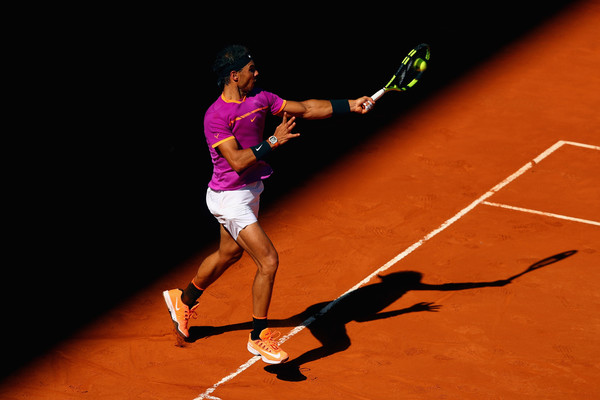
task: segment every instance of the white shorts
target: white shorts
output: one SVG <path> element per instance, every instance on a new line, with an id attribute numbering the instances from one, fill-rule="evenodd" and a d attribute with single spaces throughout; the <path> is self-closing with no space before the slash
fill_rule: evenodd
<path id="1" fill-rule="evenodd" d="M 232 236 L 236 240 L 241 230 L 257 221 L 259 208 L 260 196 L 264 188 L 263 181 L 258 181 L 240 189 L 229 191 L 219 191 L 207 188 L 206 201 L 209 210 L 218 221 Z"/>

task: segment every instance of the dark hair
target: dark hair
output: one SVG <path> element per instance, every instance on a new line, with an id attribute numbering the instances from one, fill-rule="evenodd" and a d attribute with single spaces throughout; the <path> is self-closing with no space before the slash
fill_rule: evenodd
<path id="1" fill-rule="evenodd" d="M 213 65 L 213 70 L 218 78 L 217 83 L 221 88 L 229 83 L 230 75 L 230 71 L 239 71 L 252 60 L 249 49 L 242 45 L 230 45 L 221 50 L 218 54 Z"/>

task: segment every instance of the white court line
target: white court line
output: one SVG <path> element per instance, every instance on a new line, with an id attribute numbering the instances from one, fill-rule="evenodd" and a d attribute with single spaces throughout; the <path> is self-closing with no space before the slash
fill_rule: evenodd
<path id="1" fill-rule="evenodd" d="M 495 203 L 484 201 L 482 204 L 490 206 L 498 207 L 513 210 L 536 214 L 551 217 L 572 221 L 577 222 L 600 226 L 600 222 L 593 221 L 584 219 L 566 216 L 558 214 L 551 213 L 545 212 L 529 209 L 507 205 L 505 204 Z"/>
<path id="2" fill-rule="evenodd" d="M 301 324 L 292 329 L 291 331 L 280 339 L 279 344 L 284 343 L 292 337 L 303 330 L 321 316 L 325 314 L 346 296 L 369 282 L 372 278 L 385 271 L 410 254 L 426 242 L 444 230 L 467 214 L 480 204 L 504 187 L 510 183 L 565 144 L 600 150 L 600 146 L 593 146 L 574 142 L 558 141 L 539 155 L 477 199 L 418 241 L 399 254 L 358 283 L 336 299 L 329 303 L 317 313 L 307 319 Z M 261 358 L 255 355 L 242 365 L 234 372 L 223 378 L 193 400 L 200 400 L 204 399 L 213 400 L 221 400 L 220 397 L 210 396 L 219 386 L 231 380 L 257 362 Z"/>
<path id="3" fill-rule="evenodd" d="M 564 144 L 566 144 L 581 147 L 600 151 L 600 146 L 591 145 L 568 141 L 559 141 L 562 142 Z"/>

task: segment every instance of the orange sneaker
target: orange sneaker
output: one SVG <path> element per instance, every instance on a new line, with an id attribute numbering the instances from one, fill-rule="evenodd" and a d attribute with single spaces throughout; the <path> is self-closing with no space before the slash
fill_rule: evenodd
<path id="1" fill-rule="evenodd" d="M 247 346 L 249 352 L 257 356 L 261 356 L 263 361 L 270 364 L 278 364 L 287 361 L 289 357 L 288 354 L 279 347 L 276 339 L 279 337 L 279 332 L 273 332 L 267 328 L 260 333 L 260 340 L 252 340 L 250 336 L 249 338 Z"/>
<path id="2" fill-rule="evenodd" d="M 196 319 L 195 309 L 199 306 L 199 302 L 190 309 L 187 305 L 182 302 L 181 297 L 183 291 L 180 289 L 164 290 L 163 295 L 170 314 L 178 333 L 185 338 L 189 338 L 188 323 L 190 316 Z"/>

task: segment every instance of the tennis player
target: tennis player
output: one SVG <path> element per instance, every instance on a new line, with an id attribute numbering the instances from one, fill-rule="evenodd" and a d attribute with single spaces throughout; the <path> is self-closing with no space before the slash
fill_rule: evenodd
<path id="1" fill-rule="evenodd" d="M 279 263 L 278 254 L 271 241 L 258 222 L 259 201 L 263 188 L 263 180 L 270 176 L 274 170 L 262 158 L 301 134 L 293 132 L 296 118 L 320 119 L 351 112 L 363 114 L 369 111 L 361 107 L 362 103 L 373 100 L 367 96 L 354 100 L 325 100 L 287 101 L 274 94 L 255 87 L 258 71 L 248 49 L 240 45 L 232 45 L 222 50 L 217 57 L 213 68 L 223 93 L 207 110 L 204 120 L 204 130 L 213 164 L 213 174 L 208 186 L 206 198 L 207 206 L 220 224 L 220 247 L 202 262 L 195 276 L 184 290 L 174 289 L 163 292 L 165 301 L 178 333 L 185 338 L 189 337 L 188 325 L 189 319 L 199 305 L 198 300 L 202 293 L 232 265 L 240 259 L 245 250 L 258 266 L 252 287 L 253 305 L 253 329 L 249 336 L 247 347 L 252 354 L 261 356 L 264 362 L 276 364 L 286 361 L 289 355 L 278 346 L 274 333 L 268 327 L 267 317 L 276 273 Z M 267 113 L 282 117 L 282 121 L 268 139 L 262 140 Z"/>

